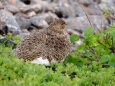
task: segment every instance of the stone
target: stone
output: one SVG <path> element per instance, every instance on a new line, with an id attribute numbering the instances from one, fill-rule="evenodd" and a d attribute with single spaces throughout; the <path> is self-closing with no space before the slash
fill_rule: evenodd
<path id="1" fill-rule="evenodd" d="M 80 3 L 77 3 L 71 2 L 71 7 L 72 5 L 74 9 L 76 14 L 76 17 L 83 16 L 85 15 L 83 10 L 79 4 Z"/>
<path id="2" fill-rule="evenodd" d="M 59 6 L 54 7 L 55 11 L 55 12 L 59 18 L 61 18 L 64 17 L 62 18 L 74 17 L 76 16 L 74 8 L 69 4 L 67 3 L 61 3 L 61 2 L 57 5 Z"/>
<path id="3" fill-rule="evenodd" d="M 15 0 L 9 0 L 7 1 L 11 4 L 13 4 L 17 1 Z"/>
<path id="4" fill-rule="evenodd" d="M 21 0 L 16 0 L 14 5 L 18 7 L 19 8 L 26 7 L 28 5 L 24 4 Z"/>
<path id="5" fill-rule="evenodd" d="M 101 0 L 101 3 L 99 4 L 100 8 L 104 11 L 106 10 L 110 10 L 114 12 L 115 14 L 115 0 Z"/>
<path id="6" fill-rule="evenodd" d="M 20 28 L 17 22 L 16 21 L 14 16 L 9 12 L 5 10 L 0 10 L 0 21 L 4 23 L 5 23 L 8 28 L 8 31 L 14 33 L 12 34 L 16 34 L 20 32 Z"/>
<path id="7" fill-rule="evenodd" d="M 0 21 L 0 35 L 5 35 L 7 31 L 7 28 L 5 28 L 5 24 L 4 23 Z"/>
<path id="8" fill-rule="evenodd" d="M 19 8 L 14 5 L 9 5 L 11 4 L 5 6 L 6 11 L 7 10 L 14 14 L 18 13 L 20 11 Z"/>
<path id="9" fill-rule="evenodd" d="M 31 17 L 30 20 L 31 25 L 32 25 L 38 28 L 39 29 L 48 27 L 48 26 L 47 22 L 43 19 L 42 19 L 38 16 L 33 16 L 35 17 Z"/>
<path id="10" fill-rule="evenodd" d="M 95 0 L 93 1 L 99 3 L 97 4 L 101 3 L 101 0 Z"/>
<path id="11" fill-rule="evenodd" d="M 30 11 L 32 12 L 28 12 L 27 15 L 29 18 L 35 16 L 36 16 L 36 15 L 35 11 Z"/>
<path id="12" fill-rule="evenodd" d="M 43 28 L 47 28 L 49 26 L 50 22 L 51 22 L 55 19 L 58 19 L 58 17 L 54 14 L 50 12 L 46 13 L 43 13 L 30 18 L 30 20 L 31 24 L 35 26 L 40 29 Z"/>
<path id="13" fill-rule="evenodd" d="M 35 5 L 33 5 L 22 7 L 20 9 L 21 12 L 26 13 L 33 11 L 38 12 L 41 10 L 41 5 L 39 4 Z"/>
<path id="14" fill-rule="evenodd" d="M 92 1 L 94 0 L 79 0 L 79 3 L 87 7 L 94 2 Z"/>
<path id="15" fill-rule="evenodd" d="M 31 0 L 31 4 L 40 4 L 41 6 L 45 6 L 49 3 L 43 0 Z"/>
<path id="16" fill-rule="evenodd" d="M 80 33 L 85 29 L 89 27 L 91 27 L 91 26 L 86 16 L 81 17 L 73 18 L 66 19 L 67 24 L 67 28 L 68 28 L 70 32 L 71 30 L 76 32 L 76 31 Z M 92 21 L 92 24 L 95 30 L 100 29 L 106 29 L 109 24 L 105 17 L 103 16 L 93 15 L 89 15 L 89 19 L 91 23 Z"/>
<path id="17" fill-rule="evenodd" d="M 30 2 L 33 0 L 21 0 L 23 3 L 28 5 L 32 3 Z"/>
<path id="18" fill-rule="evenodd" d="M 96 8 L 83 7 L 85 11 L 88 15 L 103 15 L 103 12 L 100 10 Z M 83 9 L 82 8 L 82 10 L 83 10 Z"/>
<path id="19" fill-rule="evenodd" d="M 21 29 L 21 30 L 24 29 L 28 29 L 29 28 L 31 24 L 28 18 L 27 20 L 23 15 L 24 14 L 19 13 L 15 15 L 15 18 L 17 22 Z"/>
<path id="20" fill-rule="evenodd" d="M 43 13 L 39 15 L 40 18 L 45 20 L 49 25 L 51 21 L 52 22 L 54 19 L 58 19 L 57 15 L 53 13 L 49 12 L 47 13 Z"/>

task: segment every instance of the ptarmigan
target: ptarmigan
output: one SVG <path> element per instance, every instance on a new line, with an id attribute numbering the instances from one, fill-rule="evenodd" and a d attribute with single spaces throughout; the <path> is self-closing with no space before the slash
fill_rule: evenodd
<path id="1" fill-rule="evenodd" d="M 23 58 L 26 62 L 26 60 L 30 60 L 32 62 L 30 63 L 38 64 L 42 64 L 49 65 L 50 63 L 57 62 L 63 62 L 70 52 L 70 42 L 68 37 L 67 34 L 65 27 L 65 23 L 64 20 L 60 19 L 55 19 L 50 25 L 47 29 L 43 29 L 38 32 L 33 32 L 28 36 L 23 39 L 18 45 L 16 49 L 16 54 L 19 58 Z"/>

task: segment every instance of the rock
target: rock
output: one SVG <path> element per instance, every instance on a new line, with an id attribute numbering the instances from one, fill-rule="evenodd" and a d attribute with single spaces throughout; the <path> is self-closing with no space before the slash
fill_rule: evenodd
<path id="1" fill-rule="evenodd" d="M 0 9 L 3 9 L 4 7 L 0 1 Z"/>
<path id="2" fill-rule="evenodd" d="M 9 4 L 8 0 L 3 0 L 1 1 L 2 5 L 5 5 Z"/>
<path id="3" fill-rule="evenodd" d="M 94 2 L 92 1 L 94 0 L 79 0 L 79 3 L 87 7 Z"/>
<path id="4" fill-rule="evenodd" d="M 28 6 L 21 1 L 22 0 L 16 0 L 14 5 L 20 8 L 24 7 Z"/>
<path id="5" fill-rule="evenodd" d="M 115 22 L 115 0 L 102 0 L 100 4 L 99 5 L 100 9 L 104 11 L 102 12 L 104 12 L 106 16 L 110 17 L 111 18 L 107 18 L 109 22 L 109 24 L 111 24 Z"/>
<path id="6" fill-rule="evenodd" d="M 101 3 L 101 0 L 95 0 L 93 1 L 99 3 L 97 4 Z"/>
<path id="7" fill-rule="evenodd" d="M 29 28 L 31 24 L 28 18 L 27 20 L 23 15 L 24 14 L 19 13 L 15 15 L 15 18 L 17 22 L 21 29 L 21 30 L 24 29 L 28 29 Z"/>
<path id="8" fill-rule="evenodd" d="M 74 9 L 76 14 L 76 17 L 83 16 L 85 16 L 85 13 L 86 11 L 87 14 L 92 15 L 103 15 L 103 13 L 99 8 L 97 5 L 98 4 L 94 4 L 87 7 L 79 4 L 80 3 L 75 3 L 71 2 L 71 7 L 72 5 Z M 85 10 L 85 12 L 83 11 Z"/>
<path id="9" fill-rule="evenodd" d="M 83 30 L 89 27 L 91 27 L 91 26 L 86 16 L 82 16 L 84 17 L 70 18 L 65 20 L 67 23 L 67 28 L 70 32 L 72 32 L 70 31 L 75 32 L 73 31 L 81 33 Z M 92 23 L 93 26 L 96 31 L 98 27 L 98 29 L 106 29 L 107 28 L 107 24 L 108 26 L 109 24 L 105 17 L 104 16 L 90 15 L 89 18 Z"/>
<path id="10" fill-rule="evenodd" d="M 49 12 L 47 13 L 40 14 L 38 15 L 30 18 L 30 20 L 31 24 L 37 27 L 38 28 L 45 28 L 49 26 L 48 23 L 49 25 L 51 21 L 52 22 L 54 19 L 59 18 L 54 14 Z"/>
<path id="11" fill-rule="evenodd" d="M 115 4 L 115 0 L 101 0 L 102 3 L 113 4 Z"/>
<path id="12" fill-rule="evenodd" d="M 36 4 L 40 4 L 42 7 L 47 5 L 49 3 L 43 0 L 31 0 L 31 5 Z"/>
<path id="13" fill-rule="evenodd" d="M 14 14 L 18 13 L 20 11 L 19 8 L 14 5 L 9 5 L 11 4 L 5 6 L 6 11 L 7 10 Z"/>
<path id="14" fill-rule="evenodd" d="M 41 10 L 41 5 L 39 4 L 35 5 L 32 5 L 24 7 L 21 7 L 20 10 L 21 12 L 26 13 L 33 11 L 38 12 Z"/>
<path id="15" fill-rule="evenodd" d="M 61 3 L 61 2 L 58 4 L 59 5 L 54 7 L 55 11 L 55 12 L 59 18 L 61 18 L 64 17 L 62 18 L 74 17 L 76 16 L 74 8 L 67 3 Z"/>
<path id="16" fill-rule="evenodd" d="M 100 8 L 104 11 L 106 10 L 110 10 L 114 12 L 115 14 L 115 0 L 102 0 L 100 4 L 99 3 Z"/>
<path id="17" fill-rule="evenodd" d="M 31 31 L 30 33 L 27 29 L 23 29 L 21 33 L 20 34 L 21 38 L 23 39 L 28 35 L 30 35 Z"/>
<path id="18" fill-rule="evenodd" d="M 5 35 L 7 33 L 4 33 L 8 30 L 5 28 L 5 24 L 4 23 L 0 21 L 0 35 Z"/>
<path id="19" fill-rule="evenodd" d="M 52 21 L 57 18 L 58 18 L 56 15 L 50 12 L 46 13 L 40 14 L 36 16 L 30 18 L 30 21 L 32 26 L 28 28 L 31 30 L 35 30 L 35 26 L 37 29 L 47 28 Z M 34 26 L 34 27 L 33 28 L 33 26 Z"/>
<path id="20" fill-rule="evenodd" d="M 31 0 L 21 0 L 23 3 L 28 5 L 31 4 Z"/>
<path id="21" fill-rule="evenodd" d="M 39 15 L 40 18 L 45 20 L 49 25 L 51 21 L 52 22 L 54 19 L 58 19 L 57 15 L 54 14 L 50 12 L 46 13 L 43 13 Z"/>
<path id="22" fill-rule="evenodd" d="M 9 12 L 5 10 L 0 10 L 0 21 L 4 23 L 5 23 L 8 28 L 8 31 L 14 33 L 12 34 L 16 34 L 20 32 L 20 28 L 13 15 Z"/>
<path id="23" fill-rule="evenodd" d="M 100 10 L 96 8 L 83 7 L 86 13 L 90 15 L 103 15 L 103 12 Z M 83 9 L 82 8 L 82 10 L 83 10 Z"/>
<path id="24" fill-rule="evenodd" d="M 18 8 L 26 7 L 26 5 L 19 0 L 2 0 L 2 2 L 1 2 L 3 6 L 10 6 L 10 8 L 9 9 L 15 9 L 14 7 L 16 7 L 16 10 Z M 13 7 L 13 6 L 15 6 Z"/>
<path id="25" fill-rule="evenodd" d="M 88 17 L 90 18 L 90 19 L 92 23 L 95 28 L 93 29 L 107 29 L 109 25 L 109 23 L 105 17 L 103 16 L 93 15 Z"/>
<path id="26" fill-rule="evenodd" d="M 4 6 L 0 5 L 0 9 L 6 8 Z"/>
<path id="27" fill-rule="evenodd" d="M 39 16 L 35 16 L 30 18 L 30 22 L 31 24 L 39 29 L 48 27 L 48 26 L 47 22 L 43 19 L 42 20 Z"/>
<path id="28" fill-rule="evenodd" d="M 71 2 L 71 7 L 72 5 L 74 9 L 76 14 L 76 17 L 83 16 L 85 15 L 83 10 L 79 4 L 77 3 Z"/>
<path id="29" fill-rule="evenodd" d="M 17 1 L 15 0 L 9 0 L 7 1 L 11 4 L 13 4 Z"/>
<path id="30" fill-rule="evenodd" d="M 16 3 L 17 0 L 3 0 L 1 1 L 3 5 L 8 5 L 11 4 L 9 5 L 13 4 L 12 5 Z"/>
<path id="31" fill-rule="evenodd" d="M 32 12 L 28 12 L 27 15 L 29 18 L 35 16 L 36 16 L 36 15 L 35 11 L 30 11 Z"/>

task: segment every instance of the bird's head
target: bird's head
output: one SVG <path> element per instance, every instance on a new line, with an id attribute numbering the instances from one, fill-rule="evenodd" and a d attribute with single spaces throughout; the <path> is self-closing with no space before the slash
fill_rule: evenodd
<path id="1" fill-rule="evenodd" d="M 66 24 L 64 20 L 62 19 L 54 19 L 51 23 L 49 27 L 49 29 L 52 29 L 53 30 L 62 32 L 65 31 L 65 26 Z"/>

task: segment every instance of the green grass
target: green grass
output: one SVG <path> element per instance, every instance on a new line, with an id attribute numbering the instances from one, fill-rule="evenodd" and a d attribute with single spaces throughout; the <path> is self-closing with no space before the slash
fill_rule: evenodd
<path id="1" fill-rule="evenodd" d="M 84 34 L 85 35 L 84 44 L 80 45 L 81 46 L 76 47 L 76 51 L 70 54 L 67 58 L 63 63 L 59 63 L 51 64 L 50 68 L 43 65 L 31 64 L 29 61 L 25 62 L 24 63 L 23 59 L 19 59 L 10 51 L 12 51 L 12 47 L 11 45 L 7 45 L 7 46 L 3 43 L 4 42 L 0 43 L 0 86 L 114 86 L 115 84 L 115 62 L 114 43 L 115 35 L 114 37 L 115 30 L 114 25 L 105 31 L 101 31 L 100 33 L 92 34 L 92 29 L 88 28 L 88 30 L 87 28 Z M 18 36 L 14 37 L 11 36 L 11 34 L 7 34 L 9 35 L 5 37 L 16 42 L 17 43 L 18 43 L 20 39 Z M 78 40 L 78 36 L 72 35 L 71 38 L 72 43 Z M 105 39 L 106 37 L 106 41 Z"/>
<path id="2" fill-rule="evenodd" d="M 115 84 L 115 68 L 113 67 L 104 68 L 96 62 L 94 62 L 90 65 L 89 66 L 85 66 L 79 67 L 72 63 L 68 63 L 64 64 L 65 63 L 59 63 L 53 64 L 49 67 L 45 67 L 44 65 L 40 65 L 30 64 L 30 62 L 24 62 L 23 60 L 19 60 L 16 56 L 12 55 L 10 55 L 10 52 L 8 52 L 10 49 L 8 48 L 3 49 L 5 50 L 3 54 L 0 55 L 0 85 L 3 86 L 96 86 L 114 86 Z M 7 49 L 7 52 L 6 51 Z"/>

